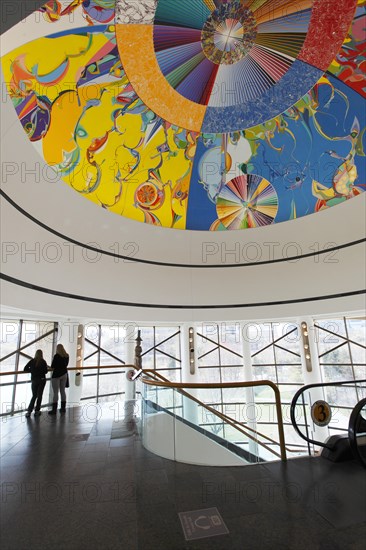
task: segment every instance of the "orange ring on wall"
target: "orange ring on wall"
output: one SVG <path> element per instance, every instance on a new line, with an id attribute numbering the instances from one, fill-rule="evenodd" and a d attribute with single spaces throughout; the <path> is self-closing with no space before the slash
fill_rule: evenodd
<path id="1" fill-rule="evenodd" d="M 123 67 L 129 80 L 140 99 L 155 113 L 165 120 L 179 127 L 200 132 L 207 107 L 188 100 L 180 94 L 171 86 L 162 73 L 156 58 L 153 39 L 154 25 L 121 25 L 116 25 L 116 35 L 119 54 Z"/>

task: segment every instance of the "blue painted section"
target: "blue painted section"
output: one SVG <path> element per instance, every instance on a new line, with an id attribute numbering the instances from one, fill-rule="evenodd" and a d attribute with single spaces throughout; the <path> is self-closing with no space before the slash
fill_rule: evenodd
<path id="1" fill-rule="evenodd" d="M 256 174 L 266 179 L 273 185 L 278 197 L 278 211 L 273 223 L 278 223 L 292 219 L 295 207 L 297 218 L 314 213 L 318 198 L 313 195 L 312 186 L 313 180 L 328 189 L 335 188 L 335 176 L 346 158 L 353 155 L 353 161 L 357 170 L 357 178 L 354 184 L 361 192 L 366 190 L 366 166 L 364 154 L 366 150 L 366 118 L 365 101 L 360 95 L 337 78 L 327 75 L 330 84 L 319 85 L 316 94 L 306 95 L 308 108 L 305 102 L 299 108 L 295 105 L 277 118 L 276 123 L 269 121 L 257 131 L 263 135 L 266 128 L 271 128 L 274 134 L 268 140 L 260 136 L 252 142 L 257 150 L 243 167 L 243 173 Z M 222 134 L 214 133 L 200 137 L 194 162 L 190 187 L 187 217 L 187 229 L 198 230 L 208 230 L 217 217 L 215 199 L 222 185 L 222 179 L 224 155 L 221 151 Z M 245 129 L 240 134 L 236 147 L 240 150 L 246 137 Z M 334 204 L 342 204 L 342 196 L 337 194 Z M 358 137 L 352 137 L 352 131 L 358 127 Z M 342 220 L 341 209 L 339 215 Z M 332 206 L 331 202 L 326 206 Z"/>
<path id="2" fill-rule="evenodd" d="M 216 206 L 214 201 L 214 197 L 217 193 L 221 179 L 223 156 L 221 152 L 221 135 L 213 136 L 214 141 L 211 146 L 205 146 L 201 135 L 198 141 L 197 150 L 193 166 L 189 193 L 186 223 L 186 229 L 199 230 L 208 230 L 211 224 L 216 218 Z M 204 180 L 205 183 L 200 183 Z"/>
<path id="3" fill-rule="evenodd" d="M 209 107 L 206 112 L 201 131 L 204 132 L 230 132 L 255 126 L 273 118 L 287 109 L 291 106 L 309 91 L 323 74 L 324 72 L 299 60 L 295 60 L 291 67 L 280 81 L 261 95 L 244 103 L 228 107 Z"/>

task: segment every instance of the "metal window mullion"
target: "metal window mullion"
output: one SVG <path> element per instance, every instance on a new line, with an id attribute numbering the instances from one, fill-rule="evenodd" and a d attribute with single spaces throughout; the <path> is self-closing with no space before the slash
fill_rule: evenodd
<path id="1" fill-rule="evenodd" d="M 289 353 L 295 355 L 296 357 L 300 357 L 300 354 L 297 353 L 292 351 L 292 350 L 287 349 L 275 343 L 274 342 L 274 347 L 277 348 L 281 349 L 287 353 Z"/>
<path id="2" fill-rule="evenodd" d="M 217 331 L 217 336 L 218 352 L 219 368 L 220 384 L 222 384 L 222 374 L 221 370 L 222 366 L 221 356 L 220 341 L 220 334 L 219 325 L 216 325 Z M 220 408 L 221 413 L 223 413 L 223 388 L 220 388 L 221 399 Z M 222 420 L 223 436 L 225 440 L 225 432 L 226 434 L 225 424 Z"/>
<path id="3" fill-rule="evenodd" d="M 54 326 L 52 339 L 51 358 L 51 365 L 52 363 L 53 357 L 55 356 L 56 352 L 57 345 L 58 331 L 59 329 L 58 322 L 54 322 Z M 49 404 L 53 403 L 53 395 L 52 382 L 50 379 L 50 382 L 48 390 L 48 402 Z M 52 373 L 51 375 L 51 380 L 52 378 Z"/>
<path id="4" fill-rule="evenodd" d="M 274 359 L 274 364 L 275 370 L 276 382 L 277 388 L 279 385 L 278 378 L 277 363 L 276 348 L 274 334 L 273 327 L 273 323 L 271 323 L 271 328 L 272 340 Z"/>
<path id="5" fill-rule="evenodd" d="M 13 355 L 15 355 L 19 350 L 19 352 L 23 350 L 46 337 L 52 333 L 53 333 L 53 330 L 52 330 L 41 336 L 40 336 L 29 342 L 23 346 L 20 347 L 20 346 L 14 351 L 7 355 L 0 358 L 0 362 L 1 362 L 7 359 Z"/>
<path id="6" fill-rule="evenodd" d="M 86 356 L 84 356 L 84 362 L 91 358 L 93 356 L 97 354 L 98 352 L 98 350 L 95 350 L 94 352 Z"/>
<path id="7" fill-rule="evenodd" d="M 212 340 L 206 336 L 201 335 L 203 334 L 197 333 L 197 336 L 200 336 L 209 342 L 215 345 L 216 346 L 220 347 L 233 354 L 234 355 L 238 356 L 239 358 L 243 359 L 243 356 L 237 352 L 219 343 L 219 342 L 220 341 L 216 342 L 213 340 Z"/>
<path id="8" fill-rule="evenodd" d="M 111 357 L 117 361 L 124 365 L 125 363 L 125 362 L 116 356 L 106 350 L 104 347 L 100 346 L 99 345 L 100 350 L 107 355 Z"/>
<path id="9" fill-rule="evenodd" d="M 347 343 L 347 341 L 344 341 L 342 342 L 336 346 L 325 352 L 324 352 L 319 355 L 319 359 L 325 356 L 346 345 Z"/>
<path id="10" fill-rule="evenodd" d="M 273 341 L 266 346 L 259 350 L 255 352 L 252 356 L 252 358 L 261 353 L 270 347 L 278 342 L 282 339 L 291 334 L 298 329 L 296 327 L 289 332 L 275 340 L 273 336 L 272 339 Z M 272 323 L 270 323 L 271 327 L 272 330 Z"/>
<path id="11" fill-rule="evenodd" d="M 154 324 L 153 329 L 153 369 L 156 370 L 156 328 Z M 158 403 L 158 392 L 159 390 L 157 386 L 155 390 L 156 395 L 156 399 L 155 397 L 156 403 Z"/>
<path id="12" fill-rule="evenodd" d="M 198 336 L 200 336 L 209 342 L 210 342 L 216 346 L 225 350 L 234 355 L 235 355 L 241 359 L 243 359 L 243 356 L 239 353 L 227 347 L 222 345 L 219 341 L 219 337 L 217 337 L 217 342 L 206 337 L 207 336 L 202 336 L 202 334 L 197 333 Z"/>
<path id="13" fill-rule="evenodd" d="M 155 349 L 158 352 L 163 355 L 172 359 L 176 362 L 180 362 L 180 359 L 177 358 L 159 349 L 158 345 Z"/>
<path id="14" fill-rule="evenodd" d="M 175 337 L 175 336 L 180 334 L 180 330 L 178 330 L 178 331 L 171 335 L 166 338 L 157 344 L 156 345 L 157 347 L 165 343 L 171 339 Z M 172 327 L 165 327 L 168 328 L 174 328 Z M 154 341 L 155 343 L 155 338 Z"/>
<path id="15" fill-rule="evenodd" d="M 346 342 L 345 343 L 347 342 L 347 338 L 341 335 L 329 330 L 319 326 L 314 323 L 314 327 L 318 327 L 317 328 L 335 336 L 340 339 L 342 339 Z M 365 347 L 364 345 L 352 340 L 348 340 L 352 343 L 364 349 L 366 349 L 366 345 Z"/>
<path id="16" fill-rule="evenodd" d="M 56 352 L 58 334 L 59 326 L 58 327 L 58 322 L 54 322 L 54 329 L 52 341 L 52 359 Z"/>
<path id="17" fill-rule="evenodd" d="M 156 330 L 154 325 L 153 328 L 153 369 L 156 370 Z"/>
<path id="18" fill-rule="evenodd" d="M 215 347 L 212 349 L 208 351 L 200 356 L 198 356 L 198 360 L 200 360 L 207 356 L 208 355 L 219 349 L 218 343 L 217 345 L 215 342 Z"/>
<path id="19" fill-rule="evenodd" d="M 179 365 L 179 371 L 180 369 L 179 378 L 181 383 L 182 381 L 182 361 L 181 344 L 181 329 L 179 326 L 179 336 L 178 340 L 179 348 L 179 360 L 180 358 Z"/>
<path id="20" fill-rule="evenodd" d="M 354 369 L 354 367 L 352 353 L 349 337 L 347 322 L 347 321 L 346 317 L 343 317 L 347 339 L 347 343 L 349 351 L 350 362 L 352 371 L 353 379 L 356 380 Z M 357 386 L 356 384 L 355 391 L 356 389 L 356 394 L 357 402 L 360 401 L 359 393 L 358 392 Z"/>
<path id="21" fill-rule="evenodd" d="M 97 403 L 99 403 L 99 378 L 100 370 L 99 368 L 101 364 L 101 325 L 97 325 L 98 327 L 98 345 L 97 362 L 98 366 L 97 373 L 97 392 L 96 390 L 97 398 Z"/>
<path id="22" fill-rule="evenodd" d="M 30 355 L 26 354 L 21 351 L 19 351 L 19 355 L 27 359 L 28 359 L 28 361 L 32 359 L 32 357 Z"/>
<path id="23" fill-rule="evenodd" d="M 97 348 L 99 347 L 98 344 L 97 344 L 91 340 L 85 337 L 84 341 L 92 346 L 95 346 L 93 347 Z M 97 326 L 99 326 L 98 324 Z"/>
<path id="24" fill-rule="evenodd" d="M 19 361 L 20 355 L 19 351 L 21 347 L 21 343 L 23 326 L 23 320 L 20 320 L 19 323 L 18 334 L 18 338 L 16 354 L 15 363 L 15 371 L 18 371 L 19 367 Z M 16 392 L 16 388 L 18 376 L 16 373 L 14 376 L 13 384 L 14 383 L 12 395 L 11 407 L 10 414 L 14 414 L 15 400 Z"/>

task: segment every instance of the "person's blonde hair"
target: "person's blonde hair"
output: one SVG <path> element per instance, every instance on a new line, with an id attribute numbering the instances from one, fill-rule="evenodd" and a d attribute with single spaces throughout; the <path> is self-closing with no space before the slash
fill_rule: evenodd
<path id="1" fill-rule="evenodd" d="M 34 359 L 37 365 L 42 359 L 43 361 L 43 351 L 40 349 L 39 349 L 35 351 Z"/>
<path id="2" fill-rule="evenodd" d="M 69 357 L 68 353 L 67 353 L 62 344 L 57 344 L 56 350 L 56 354 L 58 354 L 63 357 Z"/>

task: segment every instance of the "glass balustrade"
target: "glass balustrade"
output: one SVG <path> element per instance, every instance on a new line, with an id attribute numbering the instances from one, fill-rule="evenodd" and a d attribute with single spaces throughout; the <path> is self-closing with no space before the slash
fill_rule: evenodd
<path id="1" fill-rule="evenodd" d="M 202 463 L 205 452 L 211 452 L 211 457 L 205 463 L 214 463 L 216 452 L 219 463 L 247 464 L 281 459 L 285 453 L 279 442 L 279 423 L 282 427 L 282 418 L 277 418 L 277 408 L 273 388 L 264 381 L 261 386 L 233 388 L 222 385 L 228 399 L 232 390 L 232 401 L 228 406 L 207 404 L 212 400 L 212 394 L 208 395 L 208 390 L 214 392 L 215 388 L 196 387 L 192 388 L 179 388 L 168 386 L 161 377 L 157 378 L 153 373 L 149 374 L 150 383 L 146 382 L 146 372 L 141 384 L 142 402 L 142 436 L 145 447 L 161 456 L 183 462 Z M 272 407 L 262 405 L 256 402 L 264 386 L 272 393 Z M 291 455 L 298 455 L 297 447 L 289 451 Z M 239 403 L 239 389 L 243 397 Z"/>

